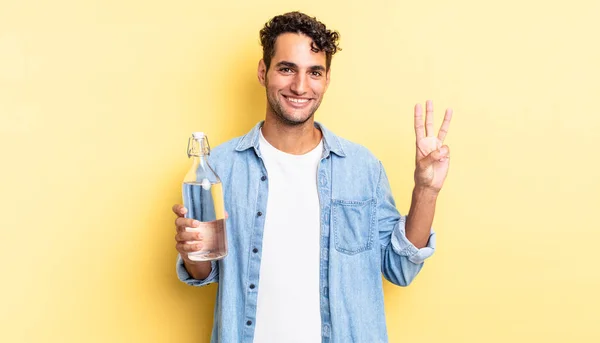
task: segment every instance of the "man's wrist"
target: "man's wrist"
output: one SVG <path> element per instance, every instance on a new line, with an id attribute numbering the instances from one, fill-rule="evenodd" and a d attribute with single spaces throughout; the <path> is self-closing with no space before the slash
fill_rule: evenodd
<path id="1" fill-rule="evenodd" d="M 432 188 L 433 187 L 416 185 L 415 186 L 413 190 L 413 196 L 420 198 L 430 198 L 428 199 L 436 200 L 439 194 L 440 190 Z"/>
<path id="2" fill-rule="evenodd" d="M 212 269 L 211 261 L 193 261 L 189 259 L 182 256 L 183 263 L 185 268 L 190 276 L 195 279 L 199 280 L 203 280 L 207 278 L 210 273 Z"/>

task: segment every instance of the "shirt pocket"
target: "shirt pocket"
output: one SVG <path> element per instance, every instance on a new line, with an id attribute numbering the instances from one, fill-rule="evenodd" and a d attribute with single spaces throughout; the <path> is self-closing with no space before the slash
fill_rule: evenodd
<path id="1" fill-rule="evenodd" d="M 332 199 L 332 225 L 334 233 L 334 243 L 336 250 L 342 253 L 352 255 L 369 250 L 372 248 L 375 225 L 375 199 L 371 199 L 363 201 L 352 201 Z"/>

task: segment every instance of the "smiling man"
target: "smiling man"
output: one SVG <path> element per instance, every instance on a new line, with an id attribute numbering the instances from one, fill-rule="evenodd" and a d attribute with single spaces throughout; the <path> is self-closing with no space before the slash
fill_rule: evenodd
<path id="1" fill-rule="evenodd" d="M 209 160 L 224 184 L 229 246 L 229 255 L 220 261 L 196 262 L 187 259 L 187 253 L 207 248 L 200 232 L 186 232 L 185 227 L 195 227 L 200 224 L 184 217 L 186 208 L 175 204 L 178 258 L 177 269 L 179 279 L 193 286 L 202 286 L 215 282 L 219 283 L 211 342 L 237 343 L 296 342 L 366 343 L 387 342 L 381 274 L 395 285 L 406 286 L 413 280 L 435 248 L 435 235 L 431 229 L 437 198 L 448 172 L 450 150 L 443 143 L 453 113 L 448 109 L 438 135 L 434 133 L 432 103 L 427 101 L 425 119 L 420 105 L 415 106 L 416 159 L 415 182 L 409 214 L 405 217 L 397 211 L 383 166 L 366 148 L 338 137 L 313 118 L 330 83 L 332 57 L 338 50 L 339 35 L 314 18 L 298 12 L 292 12 L 272 18 L 260 32 L 263 54 L 258 66 L 258 80 L 266 88 L 266 117 L 247 134 L 214 148 Z"/>

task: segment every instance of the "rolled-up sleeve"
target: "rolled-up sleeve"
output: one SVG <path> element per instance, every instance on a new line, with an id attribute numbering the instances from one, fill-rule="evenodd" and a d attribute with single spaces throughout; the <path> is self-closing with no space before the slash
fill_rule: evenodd
<path id="1" fill-rule="evenodd" d="M 406 238 L 405 227 L 406 217 L 402 215 L 401 219 L 396 227 L 392 232 L 391 243 L 393 249 L 398 255 L 405 256 L 412 262 L 416 264 L 421 264 L 434 253 L 435 247 L 435 232 L 431 229 L 428 241 L 427 246 L 419 249 Z"/>
<path id="2" fill-rule="evenodd" d="M 211 261 L 211 271 L 207 278 L 203 280 L 194 279 L 187 271 L 180 255 L 178 255 L 176 265 L 176 270 L 179 280 L 191 286 L 201 287 L 209 284 L 218 282 L 218 276 L 219 272 L 218 267 L 218 261 Z"/>
<path id="3" fill-rule="evenodd" d="M 421 269 L 424 261 L 434 253 L 436 242 L 434 230 L 431 228 L 428 242 L 426 246 L 419 249 L 406 238 L 406 216 L 402 216 L 396 207 L 391 191 L 388 179 L 382 164 L 380 162 L 380 172 L 379 183 L 377 189 L 377 222 L 379 233 L 381 251 L 382 273 L 387 280 L 397 285 L 406 286 L 411 283 Z"/>

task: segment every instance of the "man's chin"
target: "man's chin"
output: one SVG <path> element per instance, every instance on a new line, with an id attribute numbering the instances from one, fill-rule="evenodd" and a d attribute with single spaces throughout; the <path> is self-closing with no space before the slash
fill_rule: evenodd
<path id="1" fill-rule="evenodd" d="M 297 126 L 304 124 L 310 120 L 313 116 L 312 114 L 306 115 L 295 115 L 297 116 L 285 114 L 284 115 L 280 117 L 287 123 L 285 124 Z"/>
<path id="2" fill-rule="evenodd" d="M 286 125 L 293 126 L 298 126 L 304 124 L 313 118 L 314 112 L 317 110 L 313 108 L 302 111 L 295 112 L 294 109 L 286 108 L 284 104 L 278 103 L 273 104 L 269 102 L 273 114 L 274 114 L 278 117 L 280 121 Z"/>

